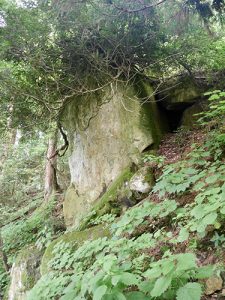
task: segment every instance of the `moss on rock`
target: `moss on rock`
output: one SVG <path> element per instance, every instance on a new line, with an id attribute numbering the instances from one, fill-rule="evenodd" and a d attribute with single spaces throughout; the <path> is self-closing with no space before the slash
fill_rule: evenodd
<path id="1" fill-rule="evenodd" d="M 82 215 L 84 211 L 84 207 L 86 206 L 86 199 L 80 195 L 78 195 L 78 194 L 74 185 L 75 184 L 71 184 L 67 190 L 65 195 L 65 199 L 63 205 L 63 212 L 66 226 L 69 227 L 75 224 L 76 222 L 76 220 L 77 214 L 73 213 L 75 212 L 79 214 L 79 218 L 82 218 Z M 86 209 L 88 212 L 88 207 Z"/>
<path id="2" fill-rule="evenodd" d="M 176 108 L 186 104 L 186 105 L 193 104 L 197 101 L 202 98 L 202 94 L 204 93 L 205 89 L 206 88 L 198 86 L 196 83 L 192 78 L 188 77 L 184 77 L 177 79 L 174 82 L 174 79 L 168 80 L 166 82 L 161 88 L 162 92 L 159 92 L 159 98 L 164 99 L 161 103 L 167 110 L 171 110 L 176 109 Z"/>
<path id="3" fill-rule="evenodd" d="M 41 264 L 40 268 L 42 276 L 50 271 L 48 265 L 49 261 L 54 258 L 54 255 L 53 250 L 56 244 L 60 242 L 69 243 L 72 248 L 76 249 L 82 245 L 85 241 L 89 240 L 93 240 L 97 239 L 101 237 L 110 236 L 110 233 L 108 229 L 102 225 L 99 225 L 92 228 L 82 231 L 73 231 L 65 234 L 61 236 L 52 242 L 47 248 L 42 258 Z"/>
<path id="4" fill-rule="evenodd" d="M 68 138 L 70 146 L 70 154 L 69 161 L 71 177 L 71 185 L 67 191 L 64 203 L 64 214 L 66 226 L 79 226 L 85 216 L 94 208 L 100 215 L 110 212 L 118 213 L 117 205 L 113 204 L 116 197 L 109 195 L 114 192 L 111 183 L 123 173 L 125 169 L 132 165 L 132 163 L 139 164 L 141 153 L 151 146 L 155 146 L 159 143 L 166 126 L 166 118 L 162 117 L 154 97 L 154 93 L 148 81 L 141 77 L 127 85 L 118 82 L 106 87 L 97 92 L 71 99 L 65 107 L 61 115 L 61 121 L 68 134 Z M 95 207 L 98 200 L 100 204 Z M 106 190 L 106 196 L 102 195 Z"/>
<path id="5" fill-rule="evenodd" d="M 154 95 L 154 91 L 150 84 L 142 78 L 140 77 L 141 78 L 136 78 L 136 82 L 135 86 L 134 86 L 137 92 L 139 98 L 142 102 L 142 106 L 144 114 L 141 115 L 140 120 L 140 126 L 142 130 L 151 132 L 151 134 L 153 138 L 154 143 L 154 147 L 157 147 L 160 142 L 162 137 L 164 133 L 168 131 L 168 122 L 166 116 L 162 114 L 164 113 L 161 111 L 159 111 Z"/>
<path id="6" fill-rule="evenodd" d="M 22 249 L 16 260 L 15 265 L 19 268 L 22 263 L 26 263 L 26 267 L 24 270 L 21 274 L 21 282 L 25 289 L 26 290 L 30 290 L 34 285 L 36 283 L 40 276 L 39 268 L 41 259 L 43 253 L 44 252 L 39 250 L 33 245 L 26 248 Z"/>
<path id="7" fill-rule="evenodd" d="M 122 204 L 120 200 L 124 197 L 128 196 L 127 193 L 129 193 L 129 190 L 125 187 L 127 182 L 128 182 L 133 175 L 133 173 L 130 168 L 126 168 L 122 173 L 109 187 L 103 195 L 103 196 L 96 200 L 96 204 L 94 205 L 92 210 L 90 214 L 86 218 L 82 220 L 78 229 L 83 230 L 88 227 L 91 222 L 92 221 L 96 218 L 108 213 L 111 214 L 115 214 L 117 215 L 121 213 L 122 209 Z"/>
<path id="8" fill-rule="evenodd" d="M 121 190 L 125 182 L 129 181 L 133 174 L 129 167 L 115 180 L 104 194 L 98 201 L 98 202 L 94 207 L 95 210 L 99 212 L 98 214 L 99 216 L 105 214 L 105 213 L 109 213 L 112 211 L 108 211 L 105 207 L 107 207 L 109 203 L 116 202 L 117 205 L 117 201 L 116 200 L 119 195 L 121 192 Z"/>
<path id="9" fill-rule="evenodd" d="M 11 272 L 11 280 L 8 291 L 6 294 L 6 297 L 11 300 L 12 299 L 18 299 L 20 300 L 25 299 L 26 293 L 29 290 L 33 287 L 40 277 L 40 272 L 39 268 L 41 259 L 43 253 L 39 250 L 33 245 L 29 245 L 31 246 L 25 248 L 21 250 L 14 263 Z"/>
<path id="10" fill-rule="evenodd" d="M 183 126 L 189 129 L 196 127 L 197 121 L 199 117 L 199 116 L 196 115 L 203 111 L 204 108 L 206 104 L 202 102 L 198 102 L 193 105 L 185 110 L 182 117 L 181 122 L 181 126 Z"/>

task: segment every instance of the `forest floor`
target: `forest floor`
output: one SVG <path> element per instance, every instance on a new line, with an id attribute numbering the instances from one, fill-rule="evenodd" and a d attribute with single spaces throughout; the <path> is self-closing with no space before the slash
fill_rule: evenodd
<path id="1" fill-rule="evenodd" d="M 224 140 L 221 132 L 202 129 L 188 130 L 180 129 L 176 132 L 165 135 L 152 162 L 144 162 L 144 165 L 151 167 L 157 182 L 149 195 L 138 204 L 130 208 L 118 218 L 104 214 L 98 221 L 101 226 L 112 226 L 112 239 L 99 239 L 83 245 L 74 252 L 74 246 L 61 244 L 57 257 L 50 261 L 51 271 L 49 280 L 44 277 L 34 286 L 28 299 L 46 300 L 55 299 L 52 295 L 57 291 L 57 300 L 65 293 L 64 281 L 60 282 L 61 278 L 68 275 L 67 266 L 71 275 L 76 273 L 77 268 L 82 270 L 81 282 L 75 284 L 81 287 L 81 291 L 65 289 L 76 299 L 80 297 L 83 289 L 89 289 L 87 299 L 92 299 L 96 291 L 88 278 L 97 276 L 108 292 L 114 290 L 129 299 L 134 299 L 201 300 L 225 299 L 225 225 L 224 221 L 225 209 L 224 197 L 225 193 L 225 187 Z M 18 251 L 28 244 L 33 243 L 45 249 L 50 241 L 63 234 L 65 229 L 62 225 L 62 210 L 63 196 L 59 195 L 44 207 L 26 215 L 4 228 L 3 234 L 6 252 L 11 254 L 9 263 L 13 260 Z M 110 276 L 119 280 L 120 276 L 127 276 L 131 277 L 124 282 L 118 281 L 112 289 Z M 109 261 L 112 265 L 106 281 L 106 274 L 101 275 L 100 270 L 107 270 Z M 124 272 L 121 267 L 126 260 L 129 269 Z M 113 219 L 113 224 L 109 224 L 108 219 Z M 160 289 L 159 282 L 165 282 Z M 163 163 L 159 163 L 159 159 L 163 158 Z M 149 287 L 143 285 L 148 281 Z M 47 290 L 49 294 L 41 295 Z M 74 278 L 69 276 L 68 282 Z M 20 234 L 20 239 L 15 238 Z M 82 286 L 83 282 L 87 287 Z"/>
<path id="2" fill-rule="evenodd" d="M 187 160 L 193 148 L 193 144 L 197 147 L 201 147 L 207 139 L 207 134 L 205 130 L 197 128 L 193 130 L 179 130 L 176 132 L 166 134 L 160 144 L 157 153 L 159 156 L 163 156 L 165 160 L 163 166 L 155 169 L 155 177 L 158 178 L 163 174 L 163 168 L 166 165 L 179 163 L 179 161 Z M 223 233 L 221 236 L 221 241 L 214 244 L 212 244 L 212 234 L 215 230 L 211 224 L 211 228 L 208 228 L 208 235 L 201 240 L 199 249 L 195 251 L 198 263 L 198 266 L 215 265 L 220 266 L 225 266 L 225 250 L 224 252 L 225 245 L 224 243 L 225 239 Z M 211 277 L 210 280 L 204 282 L 206 285 L 206 290 L 211 289 L 210 295 L 202 295 L 201 300 L 225 299 L 225 283 L 224 285 L 225 275 L 223 267 L 222 267 L 222 271 Z M 199 192 L 190 190 L 182 194 L 175 197 L 176 202 L 182 207 L 186 205 L 193 204 L 198 193 Z M 188 241 L 175 245 L 174 253 L 185 253 L 188 248 Z M 151 202 L 154 199 L 158 204 L 160 201 L 157 193 L 150 195 Z M 206 157 L 205 159 L 210 161 L 210 157 Z M 179 230 L 175 232 L 178 236 Z M 150 254 L 157 255 L 154 252 Z M 213 175 L 212 173 L 207 175 Z M 219 235 L 217 235 L 217 236 L 219 240 Z"/>

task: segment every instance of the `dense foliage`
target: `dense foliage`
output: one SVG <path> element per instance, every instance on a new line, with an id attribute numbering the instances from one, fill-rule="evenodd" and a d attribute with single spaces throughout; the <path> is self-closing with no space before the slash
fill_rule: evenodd
<path id="1" fill-rule="evenodd" d="M 16 142 L 12 145 L 8 142 L 7 137 L 2 139 L 0 160 L 1 164 L 0 187 L 1 187 L 0 214 L 0 237 L 2 240 L 2 245 L 0 242 L 0 253 L 3 251 L 7 258 L 9 267 L 14 261 L 18 253 L 24 246 L 35 243 L 39 249 L 44 249 L 53 238 L 57 236 L 63 227 L 62 216 L 55 216 L 55 207 L 58 205 L 55 198 L 50 199 L 48 203 L 43 202 L 44 196 L 43 190 L 44 184 L 44 177 L 43 177 L 46 161 L 46 155 L 47 139 L 45 135 L 39 132 L 35 135 L 30 136 L 22 135 L 17 132 Z M 67 168 L 65 168 L 67 160 L 66 156 L 58 163 L 58 176 L 59 182 L 62 187 L 67 184 L 68 180 Z M 4 291 L 9 279 L 9 275 L 6 271 L 0 254 L 0 294 L 1 296 Z"/>
<path id="2" fill-rule="evenodd" d="M 192 0 L 184 2 L 179 0 L 161 1 L 120 1 L 115 0 L 81 1 L 24 1 L 19 6 L 10 1 L 4 0 L 2 4 L 1 15 L 4 22 L 0 29 L 1 50 L 0 55 L 0 76 L 1 106 L 5 112 L 5 120 L 10 113 L 9 104 L 14 108 L 11 112 L 13 126 L 32 130 L 35 120 L 35 126 L 43 127 L 42 120 L 57 118 L 58 113 L 72 95 L 85 94 L 94 89 L 99 89 L 115 80 L 131 80 L 135 74 L 141 73 L 151 77 L 164 77 L 186 71 L 193 77 L 195 73 L 213 71 L 214 73 L 224 69 L 224 34 L 222 28 L 224 16 L 224 6 L 223 1 L 206 1 Z"/>

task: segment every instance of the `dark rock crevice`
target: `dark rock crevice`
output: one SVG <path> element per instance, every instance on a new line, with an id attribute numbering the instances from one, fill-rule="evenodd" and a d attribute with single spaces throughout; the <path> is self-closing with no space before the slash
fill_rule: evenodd
<path id="1" fill-rule="evenodd" d="M 169 132 L 173 132 L 177 130 L 182 124 L 182 118 L 185 111 L 190 107 L 194 105 L 194 102 L 190 103 L 179 103 L 176 105 L 170 107 L 166 107 L 162 104 L 159 102 L 158 106 L 160 111 L 166 117 L 168 125 L 168 130 Z"/>

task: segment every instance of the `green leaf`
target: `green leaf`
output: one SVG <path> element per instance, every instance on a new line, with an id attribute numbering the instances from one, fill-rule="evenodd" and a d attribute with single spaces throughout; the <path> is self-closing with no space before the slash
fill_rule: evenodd
<path id="1" fill-rule="evenodd" d="M 201 298 L 202 291 L 201 289 L 201 285 L 198 283 L 187 283 L 186 285 L 180 288 L 179 289 L 177 292 L 177 300 L 200 300 Z"/>
<path id="2" fill-rule="evenodd" d="M 167 260 L 163 262 L 162 267 L 161 265 L 163 275 L 166 275 L 170 273 L 171 271 L 175 269 L 175 267 L 174 262 L 170 260 Z"/>
<path id="3" fill-rule="evenodd" d="M 114 299 L 121 300 L 126 300 L 126 297 L 120 292 L 115 292 L 113 293 L 114 295 Z"/>
<path id="4" fill-rule="evenodd" d="M 138 286 L 138 288 L 141 292 L 145 293 L 149 293 L 151 290 L 152 292 L 152 290 L 154 286 L 154 282 L 150 281 L 143 281 L 145 282 L 140 282 Z"/>
<path id="5" fill-rule="evenodd" d="M 197 273 L 196 272 L 195 278 L 199 279 L 203 279 L 211 277 L 213 274 L 213 269 L 214 269 L 212 265 L 207 265 L 209 266 L 205 266 L 198 268 Z"/>
<path id="6" fill-rule="evenodd" d="M 214 227 L 215 229 L 219 229 L 221 227 L 221 223 L 219 222 L 215 222 Z"/>
<path id="7" fill-rule="evenodd" d="M 196 217 L 194 218 L 198 219 L 202 218 L 205 214 L 203 209 L 203 205 L 201 204 L 196 206 L 192 209 L 191 214 L 191 216 Z"/>
<path id="8" fill-rule="evenodd" d="M 207 177 L 205 180 L 205 181 L 207 184 L 211 184 L 215 183 L 218 179 L 220 174 L 219 175 L 215 175 Z"/>
<path id="9" fill-rule="evenodd" d="M 114 298 L 115 295 L 111 294 L 107 294 L 103 296 L 103 300 L 115 300 L 115 296 Z M 76 298 L 73 299 L 71 300 L 74 300 Z M 76 300 L 77 300 L 78 299 L 76 299 Z"/>
<path id="10" fill-rule="evenodd" d="M 157 268 L 153 268 L 146 271 L 144 275 L 148 278 L 150 279 L 154 279 L 160 277 L 162 275 L 162 271 L 161 268 L 157 267 L 159 268 L 155 267 Z"/>
<path id="11" fill-rule="evenodd" d="M 165 276 L 158 278 L 155 283 L 153 290 L 151 292 L 151 296 L 154 297 L 158 297 L 164 293 L 169 287 L 171 283 L 172 279 L 172 277 L 170 276 Z"/>
<path id="12" fill-rule="evenodd" d="M 220 99 L 220 96 L 216 94 L 215 94 L 211 96 L 210 96 L 209 100 L 216 100 Z"/>
<path id="13" fill-rule="evenodd" d="M 178 242 L 182 242 L 186 241 L 189 237 L 189 233 L 187 229 L 185 228 L 181 228 L 178 238 Z"/>
<path id="14" fill-rule="evenodd" d="M 138 280 L 136 275 L 135 275 L 131 273 L 125 272 L 121 275 L 120 280 L 120 281 L 126 285 L 134 285 L 138 284 Z"/>
<path id="15" fill-rule="evenodd" d="M 121 279 L 121 275 L 114 275 L 113 277 L 112 275 L 111 283 L 112 281 L 112 285 L 116 286 L 120 280 Z"/>
<path id="16" fill-rule="evenodd" d="M 214 224 L 214 221 L 215 223 L 217 217 L 217 213 L 215 212 L 213 212 L 207 215 L 202 219 L 202 223 L 205 225 L 209 225 Z"/>
<path id="17" fill-rule="evenodd" d="M 109 272 L 112 267 L 114 263 L 114 260 L 112 259 L 110 260 L 109 260 L 105 262 L 104 262 L 103 266 L 103 270 L 107 272 Z"/>
<path id="18" fill-rule="evenodd" d="M 206 229 L 207 225 L 201 224 L 196 226 L 198 227 L 197 228 L 198 238 L 202 238 L 205 237 L 206 233 Z"/>
<path id="19" fill-rule="evenodd" d="M 93 296 L 93 300 L 101 300 L 106 293 L 107 290 L 107 286 L 105 285 L 101 285 L 103 286 L 100 286 L 94 291 Z"/>
<path id="20" fill-rule="evenodd" d="M 214 92 L 210 91 L 203 94 L 206 96 L 213 94 L 213 93 Z"/>
<path id="21" fill-rule="evenodd" d="M 175 257 L 177 257 L 177 266 L 176 270 L 177 272 L 184 271 L 195 268 L 196 266 L 196 256 L 192 253 L 186 253 L 182 254 L 179 254 Z"/>
<path id="22" fill-rule="evenodd" d="M 204 186 L 205 188 L 205 183 L 203 182 L 198 182 L 198 183 L 194 185 L 193 189 L 196 191 L 199 191 L 203 189 Z"/>
<path id="23" fill-rule="evenodd" d="M 126 295 L 126 299 L 129 300 L 149 300 L 149 297 L 148 297 L 144 294 L 142 292 L 134 291 L 136 292 L 131 292 Z"/>

